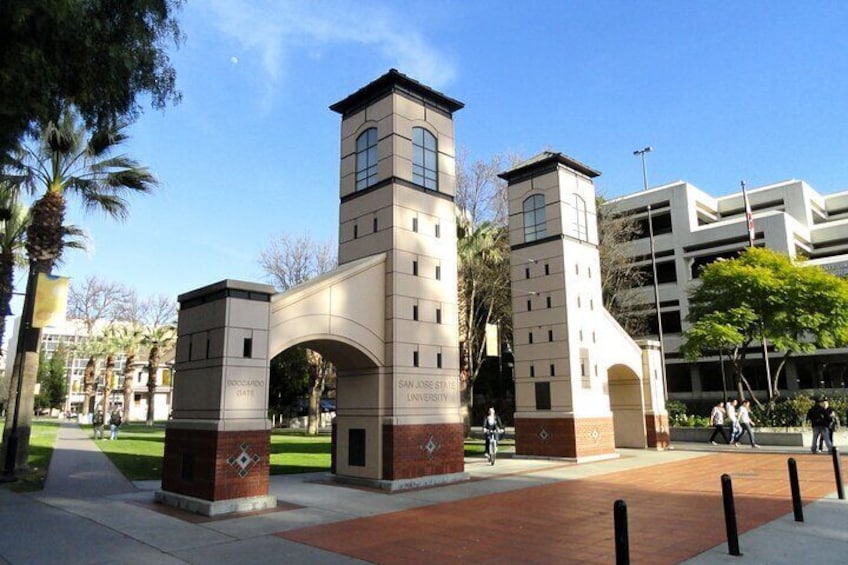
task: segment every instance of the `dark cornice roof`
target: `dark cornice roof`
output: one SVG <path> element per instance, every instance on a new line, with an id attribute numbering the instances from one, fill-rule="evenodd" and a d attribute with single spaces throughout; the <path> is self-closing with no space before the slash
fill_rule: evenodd
<path id="1" fill-rule="evenodd" d="M 394 91 L 402 92 L 417 99 L 424 101 L 437 108 L 450 114 L 464 107 L 463 103 L 447 96 L 401 73 L 395 69 L 390 69 L 388 72 L 342 100 L 328 107 L 332 110 L 343 115 L 348 115 L 360 109 Z"/>
<path id="2" fill-rule="evenodd" d="M 557 165 L 561 165 L 578 172 L 590 178 L 598 177 L 601 173 L 574 159 L 559 152 L 543 151 L 535 156 L 498 175 L 501 178 L 509 182 L 529 177 L 535 173 L 555 169 Z"/>

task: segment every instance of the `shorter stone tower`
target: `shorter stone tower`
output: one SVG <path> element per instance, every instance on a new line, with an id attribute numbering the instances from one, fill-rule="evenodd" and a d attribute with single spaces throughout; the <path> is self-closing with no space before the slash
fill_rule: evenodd
<path id="1" fill-rule="evenodd" d="M 516 396 L 516 454 L 587 459 L 614 455 L 615 442 L 613 420 L 610 404 L 602 338 L 607 322 L 602 300 L 595 199 L 593 180 L 601 173 L 560 153 L 544 152 L 500 175 L 508 184 Z"/>

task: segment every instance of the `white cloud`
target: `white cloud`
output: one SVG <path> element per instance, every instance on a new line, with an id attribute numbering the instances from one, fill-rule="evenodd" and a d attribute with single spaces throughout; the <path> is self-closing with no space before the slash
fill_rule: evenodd
<path id="1" fill-rule="evenodd" d="M 259 57 L 266 80 L 266 96 L 270 97 L 284 76 L 288 58 L 302 56 L 317 60 L 323 59 L 322 49 L 341 46 L 371 50 L 383 60 L 385 68 L 393 67 L 423 83 L 441 90 L 455 78 L 455 69 L 450 59 L 429 41 L 408 17 L 403 17 L 390 5 L 370 2 L 341 0 L 308 2 L 285 0 L 212 0 L 208 5 L 211 9 L 215 25 L 222 33 L 238 42 L 244 51 L 241 58 L 246 59 L 247 53 L 254 53 Z M 415 18 L 426 22 L 428 18 Z"/>

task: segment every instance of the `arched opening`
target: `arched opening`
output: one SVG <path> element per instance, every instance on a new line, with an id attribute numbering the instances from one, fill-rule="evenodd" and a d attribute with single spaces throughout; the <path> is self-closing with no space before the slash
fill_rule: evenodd
<path id="1" fill-rule="evenodd" d="M 611 410 L 613 414 L 615 442 L 615 447 L 642 448 L 647 447 L 646 428 L 642 383 L 638 375 L 628 365 L 612 365 L 608 370 L 609 393 Z"/>

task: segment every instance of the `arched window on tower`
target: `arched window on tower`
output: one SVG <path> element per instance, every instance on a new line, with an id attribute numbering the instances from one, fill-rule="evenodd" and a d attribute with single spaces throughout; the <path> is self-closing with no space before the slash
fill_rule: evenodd
<path id="1" fill-rule="evenodd" d="M 426 188 L 432 190 L 438 190 L 437 142 L 434 135 L 422 127 L 414 127 L 412 131 L 413 153 L 413 182 Z"/>
<path id="2" fill-rule="evenodd" d="M 362 190 L 374 184 L 377 178 L 377 128 L 369 128 L 358 137 L 356 143 L 356 190 Z"/>
<path id="3" fill-rule="evenodd" d="M 573 236 L 582 241 L 588 241 L 588 222 L 587 207 L 584 199 L 579 194 L 574 194 L 574 207 Z"/>
<path id="4" fill-rule="evenodd" d="M 546 230 L 545 205 L 544 196 L 540 194 L 536 194 L 531 196 L 524 200 L 523 207 L 525 242 L 531 242 L 543 238 L 547 235 Z"/>

